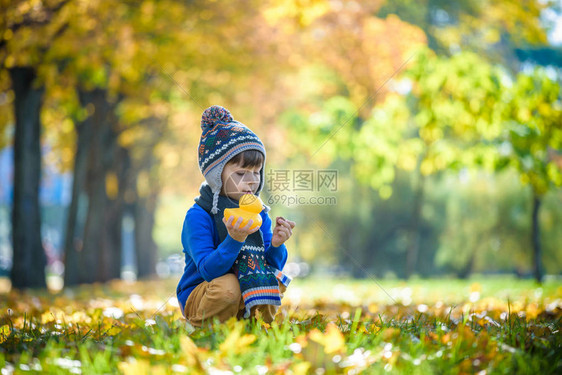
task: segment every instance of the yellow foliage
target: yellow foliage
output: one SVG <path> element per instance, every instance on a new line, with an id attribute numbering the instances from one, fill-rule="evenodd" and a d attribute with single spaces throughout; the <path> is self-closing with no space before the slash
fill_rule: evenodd
<path id="1" fill-rule="evenodd" d="M 182 336 L 180 339 L 180 345 L 182 353 L 184 354 L 187 360 L 187 364 L 190 368 L 197 369 L 203 372 L 203 367 L 199 358 L 198 349 L 196 345 L 190 338 L 186 336 Z"/>
<path id="2" fill-rule="evenodd" d="M 470 287 L 470 292 L 481 292 L 482 290 L 481 284 L 477 282 L 473 283 L 472 283 Z"/>
<path id="3" fill-rule="evenodd" d="M 42 324 L 48 323 L 54 321 L 55 319 L 54 313 L 50 311 L 46 311 L 41 315 L 41 319 L 40 320 Z"/>
<path id="4" fill-rule="evenodd" d="M 530 304 L 526 306 L 525 313 L 526 319 L 529 320 L 533 320 L 537 318 L 537 317 L 541 311 L 538 307 L 536 303 L 530 303 Z"/>
<path id="5" fill-rule="evenodd" d="M 149 361 L 144 359 L 140 360 L 130 357 L 127 361 L 118 363 L 119 370 L 125 375 L 147 375 L 152 374 Z"/>
<path id="6" fill-rule="evenodd" d="M 113 326 L 104 333 L 109 336 L 114 336 L 119 334 L 120 332 L 121 334 L 122 329 L 121 327 Z"/>
<path id="7" fill-rule="evenodd" d="M 119 185 L 117 175 L 114 173 L 108 173 L 106 176 L 106 193 L 109 199 L 116 199 L 118 195 L 119 189 Z"/>
<path id="8" fill-rule="evenodd" d="M 372 314 L 373 314 L 377 313 L 380 309 L 379 305 L 375 303 L 370 303 L 368 306 L 368 311 Z"/>
<path id="9" fill-rule="evenodd" d="M 396 328 L 388 328 L 383 331 L 382 332 L 383 338 L 385 341 L 389 341 L 394 338 L 400 335 L 400 329 Z"/>
<path id="10" fill-rule="evenodd" d="M 190 354 L 196 356 L 197 354 L 197 347 L 193 341 L 187 336 L 182 336 L 180 339 L 180 345 L 183 353 Z"/>
<path id="11" fill-rule="evenodd" d="M 242 331 L 244 326 L 243 322 L 240 321 L 235 323 L 232 330 L 223 343 L 219 347 L 220 352 L 224 355 L 229 354 L 238 354 L 243 353 L 250 349 L 247 347 L 252 344 L 256 340 L 256 336 L 250 334 L 242 335 Z"/>
<path id="12" fill-rule="evenodd" d="M 292 370 L 293 374 L 298 375 L 306 375 L 310 373 L 309 371 L 311 366 L 312 365 L 308 362 L 301 362 L 292 366 Z"/>
<path id="13" fill-rule="evenodd" d="M 282 23 L 287 23 L 288 19 L 295 19 L 302 26 L 306 26 L 329 11 L 331 7 L 328 1 L 324 0 L 290 0 L 288 1 L 277 1 L 271 6 L 263 11 L 264 18 L 269 24 L 274 25 Z"/>
<path id="14" fill-rule="evenodd" d="M 330 354 L 340 352 L 345 349 L 345 340 L 343 335 L 336 325 L 332 323 L 327 325 L 325 333 L 320 332 L 317 328 L 309 332 L 308 338 L 312 341 L 316 342 L 322 345 L 326 354 Z"/>
<path id="15" fill-rule="evenodd" d="M 11 332 L 10 326 L 8 325 L 2 325 L 4 326 L 0 327 L 0 344 L 6 341 L 6 340 L 9 336 Z"/>
<path id="16" fill-rule="evenodd" d="M 148 174 L 146 171 L 142 171 L 138 176 L 137 181 L 137 189 L 139 197 L 146 197 L 149 195 L 150 191 L 150 179 Z"/>

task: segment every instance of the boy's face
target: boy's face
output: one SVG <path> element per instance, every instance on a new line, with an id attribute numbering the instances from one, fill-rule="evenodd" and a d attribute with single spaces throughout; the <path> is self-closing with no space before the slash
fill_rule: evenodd
<path id="1" fill-rule="evenodd" d="M 226 196 L 234 200 L 238 201 L 244 194 L 248 193 L 255 194 L 260 184 L 260 171 L 262 166 L 250 167 L 243 168 L 238 164 L 229 162 L 224 166 L 221 176 L 223 184 L 221 191 L 221 194 Z"/>

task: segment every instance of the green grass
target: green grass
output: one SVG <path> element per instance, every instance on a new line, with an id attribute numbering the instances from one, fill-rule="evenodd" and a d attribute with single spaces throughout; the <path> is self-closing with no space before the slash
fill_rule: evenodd
<path id="1" fill-rule="evenodd" d="M 532 282 L 506 278 L 482 278 L 465 281 L 452 280 L 374 281 L 319 279 L 294 280 L 287 292 L 277 322 L 269 325 L 259 321 L 230 321 L 223 324 L 211 322 L 203 328 L 195 330 L 180 316 L 174 294 L 175 280 L 148 281 L 129 284 L 122 282 L 76 288 L 57 293 L 39 291 L 0 294 L 0 367 L 3 373 L 80 373 L 85 374 L 114 373 L 137 374 L 216 373 L 283 374 L 329 373 L 482 374 L 552 374 L 562 371 L 562 342 L 560 330 L 562 311 L 562 287 L 560 282 L 550 281 L 539 287 Z"/>

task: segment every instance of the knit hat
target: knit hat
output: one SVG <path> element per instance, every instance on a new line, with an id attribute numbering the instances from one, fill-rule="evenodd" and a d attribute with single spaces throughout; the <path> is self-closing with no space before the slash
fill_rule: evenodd
<path id="1" fill-rule="evenodd" d="M 201 122 L 202 134 L 198 150 L 198 161 L 200 169 L 213 194 L 213 205 L 211 211 L 214 214 L 218 213 L 218 199 L 222 186 L 222 182 L 221 177 L 224 166 L 235 156 L 241 152 L 248 150 L 257 150 L 263 154 L 264 160 L 260 173 L 260 182 L 256 194 L 259 196 L 264 184 L 264 175 L 266 151 L 264 146 L 260 139 L 247 127 L 243 124 L 234 120 L 232 116 L 228 110 L 220 106 L 215 105 L 208 108 L 203 112 Z"/>

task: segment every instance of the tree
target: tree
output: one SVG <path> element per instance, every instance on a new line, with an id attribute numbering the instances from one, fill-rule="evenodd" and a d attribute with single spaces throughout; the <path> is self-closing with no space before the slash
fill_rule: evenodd
<path id="1" fill-rule="evenodd" d="M 544 46 L 547 42 L 546 32 L 541 15 L 543 10 L 554 5 L 554 1 L 527 0 L 518 2 L 510 0 L 486 0 L 482 1 L 466 0 L 452 2 L 445 0 L 425 0 L 421 2 L 414 2 L 407 0 L 387 1 L 381 8 L 379 15 L 397 14 L 403 20 L 419 27 L 426 33 L 429 47 L 440 55 L 451 56 L 461 51 L 471 51 L 477 53 L 487 61 L 500 64 L 512 72 L 518 72 L 520 65 L 518 59 L 518 49 L 534 46 Z"/>
<path id="2" fill-rule="evenodd" d="M 408 242 L 406 276 L 415 271 L 418 255 L 421 217 L 427 177 L 451 170 L 458 170 L 464 166 L 493 166 L 498 158 L 491 141 L 501 133 L 501 122 L 494 108 L 500 99 L 501 92 L 498 72 L 489 62 L 499 62 L 510 71 L 517 71 L 519 64 L 514 58 L 517 47 L 546 43 L 546 32 L 540 21 L 540 10 L 549 5 L 534 0 L 516 4 L 509 0 L 447 2 L 439 0 L 421 2 L 399 1 L 347 7 L 343 5 L 335 12 L 328 6 L 307 19 L 314 26 L 310 46 L 313 51 L 322 51 L 315 62 L 327 67 L 333 73 L 318 92 L 322 95 L 341 95 L 340 101 L 349 100 L 357 114 L 341 111 L 339 116 L 327 110 L 328 104 L 315 106 L 309 121 L 303 126 L 296 124 L 297 132 L 310 134 L 321 147 L 310 146 L 314 142 L 304 141 L 303 149 L 313 149 L 317 159 L 323 158 L 324 165 L 339 158 L 350 159 L 350 168 L 362 183 L 370 185 L 384 197 L 391 196 L 397 168 L 414 172 L 411 220 L 406 224 L 410 233 Z M 453 56 L 449 59 L 420 54 L 406 68 L 413 66 L 406 80 L 390 82 L 377 94 L 375 89 L 390 76 L 408 56 L 409 48 L 401 48 L 404 42 L 414 41 L 419 45 L 425 39 L 418 34 L 419 29 L 424 31 L 430 47 L 441 56 Z M 461 50 L 476 51 L 479 55 L 467 53 Z M 309 99 L 303 107 L 313 107 Z M 378 104 L 373 111 L 370 101 Z M 343 117 L 344 126 L 340 126 Z"/>
<path id="3" fill-rule="evenodd" d="M 294 103 L 295 107 L 300 104 L 301 108 L 287 112 L 286 118 L 293 117 L 289 121 L 293 142 L 297 144 L 300 152 L 308 157 L 307 162 L 324 167 L 336 162 L 345 170 L 355 169 L 358 159 L 364 159 L 362 151 L 355 148 L 355 138 L 368 119 L 374 106 L 382 102 L 391 89 L 386 83 L 409 63 L 415 50 L 427 43 L 422 30 L 406 23 L 393 15 L 383 19 L 375 16 L 381 4 L 376 2 L 366 4 L 348 3 L 340 4 L 315 2 L 313 6 L 302 9 L 286 6 L 284 22 L 293 19 L 298 26 L 291 31 L 300 36 L 299 43 L 304 69 L 304 80 L 307 84 L 304 89 L 320 87 L 303 98 L 303 103 Z M 357 249 L 368 242 L 366 231 L 361 230 L 360 225 L 353 221 L 342 234 L 343 247 Z M 371 257 L 367 253 L 355 254 L 356 258 L 365 259 Z M 373 192 L 368 189 L 360 189 L 361 194 Z"/>
<path id="4" fill-rule="evenodd" d="M 39 202 L 39 185 L 41 173 L 41 158 L 40 135 L 41 131 L 40 114 L 43 101 L 44 83 L 38 75 L 38 63 L 45 55 L 51 43 L 59 37 L 67 25 L 56 21 L 62 8 L 66 5 L 67 1 L 55 1 L 34 6 L 29 1 L 9 2 L 2 7 L 2 20 L 0 24 L 0 33 L 3 37 L 0 41 L 0 68 L 8 70 L 14 95 L 13 103 L 15 124 L 14 147 L 14 195 L 12 213 L 12 232 L 13 264 L 10 276 L 14 288 L 46 287 L 45 272 L 46 258 L 41 239 L 41 222 Z"/>
<path id="5" fill-rule="evenodd" d="M 12 226 L 13 264 L 10 276 L 13 288 L 40 287 L 46 287 L 45 273 L 46 257 L 40 236 L 39 183 L 41 172 L 40 146 L 39 142 L 41 126 L 39 116 L 43 92 L 43 88 L 33 88 L 36 76 L 32 68 L 11 68 L 10 74 L 15 95 L 15 115 L 14 158 L 14 193 L 12 215 Z"/>
<path id="6" fill-rule="evenodd" d="M 415 61 L 403 76 L 411 87 L 410 91 L 405 95 L 396 94 L 388 97 L 385 102 L 374 110 L 371 117 L 355 137 L 353 148 L 356 152 L 356 162 L 353 169 L 359 180 L 377 189 L 384 198 L 393 193 L 390 184 L 395 179 L 395 168 L 415 172 L 411 219 L 407 226 L 410 233 L 406 253 L 406 278 L 415 271 L 418 258 L 421 215 L 426 177 L 443 171 L 481 164 L 489 165 L 493 159 L 493 148 L 482 142 L 499 134 L 499 124 L 495 121 L 493 108 L 500 95 L 499 81 L 491 66 L 472 53 L 461 53 L 449 59 L 436 57 L 432 52 L 426 51 L 418 55 Z"/>
<path id="7" fill-rule="evenodd" d="M 552 188 L 562 186 L 562 169 L 559 153 L 562 148 L 562 109 L 560 105 L 561 93 L 560 84 L 550 79 L 543 70 L 537 69 L 531 74 L 520 73 L 511 87 L 506 88 L 503 100 L 502 113 L 506 125 L 502 136 L 499 140 L 500 158 L 497 164 L 499 168 L 511 167 L 520 175 L 521 183 L 531 185 L 532 205 L 530 222 L 531 226 L 531 246 L 533 250 L 534 276 L 537 281 L 541 283 L 544 274 L 542 260 L 541 235 L 539 221 L 539 213 L 544 195 Z"/>
<path id="8" fill-rule="evenodd" d="M 66 86 L 60 89 L 67 91 L 60 100 L 67 103 L 77 102 L 67 114 L 75 123 L 76 139 L 72 200 L 69 210 L 65 246 L 65 285 L 103 281 L 121 277 L 121 238 L 123 215 L 134 197 L 130 192 L 137 180 L 131 173 L 140 169 L 134 167 L 130 148 L 124 147 L 119 137 L 130 125 L 122 120 L 121 108 L 128 98 L 147 102 L 162 79 L 157 79 L 161 67 L 149 54 L 158 45 L 164 49 L 170 43 L 156 41 L 171 30 L 161 28 L 165 17 L 169 21 L 176 19 L 183 9 L 179 3 L 169 2 L 157 7 L 150 1 L 139 7 L 120 3 L 116 8 L 108 1 L 99 1 L 87 5 L 75 4 L 72 21 L 63 41 L 52 48 L 52 59 L 58 62 L 59 74 Z M 150 228 L 143 227 L 147 234 L 151 236 Z M 149 110 L 144 116 L 152 115 Z"/>

